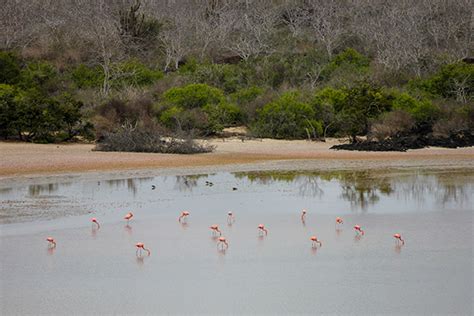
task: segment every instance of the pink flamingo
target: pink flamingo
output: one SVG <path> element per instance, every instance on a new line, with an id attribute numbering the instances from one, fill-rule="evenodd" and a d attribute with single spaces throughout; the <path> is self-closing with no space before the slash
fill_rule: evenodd
<path id="1" fill-rule="evenodd" d="M 56 242 L 54 238 L 52 237 L 47 237 L 46 240 L 50 243 L 48 244 L 50 248 L 55 248 L 56 246 Z"/>
<path id="2" fill-rule="evenodd" d="M 312 247 L 316 247 L 317 245 L 318 244 L 319 244 L 321 248 L 322 244 L 322 242 L 315 236 L 311 236 L 310 239 L 312 242 Z"/>
<path id="3" fill-rule="evenodd" d="M 307 211 L 305 210 L 307 209 L 303 209 L 301 215 L 301 221 L 304 222 L 305 220 L 305 216 Z"/>
<path id="4" fill-rule="evenodd" d="M 405 242 L 404 241 L 399 233 L 397 233 L 392 236 L 396 239 L 397 245 L 398 243 L 399 245 L 400 241 L 403 246 Z"/>
<path id="5" fill-rule="evenodd" d="M 227 241 L 225 237 L 219 237 L 217 245 L 218 248 L 221 248 L 221 250 L 225 250 L 229 247 L 227 246 L 229 246 Z M 225 249 L 224 248 L 225 246 Z"/>
<path id="6" fill-rule="evenodd" d="M 343 219 L 340 217 L 336 217 L 336 221 L 335 219 L 336 225 L 340 225 L 343 224 Z"/>
<path id="7" fill-rule="evenodd" d="M 145 248 L 144 243 L 138 242 L 140 243 L 136 243 L 136 249 L 137 247 L 136 254 L 138 257 L 138 251 L 140 251 L 140 257 L 142 253 L 142 248 L 145 251 L 147 251 L 149 257 L 151 253 L 149 249 Z"/>
<path id="8" fill-rule="evenodd" d="M 191 214 L 187 211 L 182 211 L 178 219 L 179 222 L 183 221 L 181 220 L 185 221 L 187 216 L 188 216 Z"/>
<path id="9" fill-rule="evenodd" d="M 361 233 L 359 234 L 364 235 L 364 233 L 365 235 L 364 230 L 362 230 L 360 225 L 355 225 L 354 228 L 357 234 Z"/>
<path id="10" fill-rule="evenodd" d="M 97 220 L 96 218 L 92 218 L 91 221 L 97 225 L 97 229 L 100 229 L 100 225 Z"/>
<path id="11" fill-rule="evenodd" d="M 258 227 L 260 235 L 261 234 L 264 232 L 266 236 L 268 233 L 268 231 L 263 224 L 259 224 Z"/>
<path id="12" fill-rule="evenodd" d="M 212 231 L 213 235 L 217 233 L 219 233 L 219 236 L 223 235 L 222 234 L 218 226 L 219 225 L 212 225 L 209 227 Z"/>
<path id="13" fill-rule="evenodd" d="M 130 219 L 134 216 L 132 212 L 130 212 L 126 214 L 124 218 L 126 221 L 127 219 L 127 224 L 129 223 Z"/>

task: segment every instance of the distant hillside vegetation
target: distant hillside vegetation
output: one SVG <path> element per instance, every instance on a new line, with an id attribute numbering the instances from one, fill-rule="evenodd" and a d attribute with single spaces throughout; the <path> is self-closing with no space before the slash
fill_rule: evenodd
<path id="1" fill-rule="evenodd" d="M 0 136 L 6 139 L 36 142 L 89 141 L 110 139 L 131 125 L 135 141 L 139 135 L 159 135 L 158 139 L 178 136 L 182 139 L 220 135 L 224 128 L 245 126 L 250 136 L 289 139 L 323 140 L 327 137 L 347 137 L 358 144 L 358 136 L 366 136 L 370 144 L 391 144 L 416 138 L 417 146 L 449 143 L 450 147 L 471 145 L 474 133 L 474 69 L 471 41 L 470 0 L 376 1 L 365 0 L 349 1 L 224 0 L 178 1 L 46 1 L 39 0 L 23 1 L 5 0 L 0 17 Z M 365 144 L 360 149 L 371 149 Z"/>

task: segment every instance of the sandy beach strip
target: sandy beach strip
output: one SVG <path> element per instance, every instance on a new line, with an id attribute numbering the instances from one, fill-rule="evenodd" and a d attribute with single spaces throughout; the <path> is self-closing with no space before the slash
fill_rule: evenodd
<path id="1" fill-rule="evenodd" d="M 379 166 L 389 165 L 398 160 L 409 165 L 422 166 L 449 166 L 474 167 L 474 147 L 454 149 L 436 148 L 429 148 L 413 150 L 406 152 L 369 152 L 337 151 L 328 149 L 333 145 L 341 142 L 333 138 L 326 142 L 318 142 L 278 140 L 269 139 L 240 141 L 240 139 L 215 139 L 207 142 L 217 147 L 213 153 L 190 155 L 144 153 L 101 152 L 93 151 L 94 145 L 90 144 L 40 144 L 0 142 L 0 178 L 8 178 L 29 175 L 62 174 L 70 173 L 146 169 L 150 168 L 157 169 L 215 166 L 255 163 L 269 161 L 292 160 L 317 160 L 322 163 L 342 163 L 370 161 L 368 168 L 374 163 Z"/>

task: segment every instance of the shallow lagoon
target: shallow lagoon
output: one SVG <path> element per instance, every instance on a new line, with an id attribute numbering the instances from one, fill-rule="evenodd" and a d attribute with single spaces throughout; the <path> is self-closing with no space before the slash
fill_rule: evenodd
<path id="1" fill-rule="evenodd" d="M 47 183 L 11 183 L 0 188 L 2 314 L 105 314 L 186 313 L 306 314 L 325 313 L 354 314 L 434 314 L 472 314 L 473 278 L 473 216 L 474 170 L 303 171 L 222 173 L 206 175 L 148 177 L 110 180 L 67 178 Z M 231 245 L 225 253 L 217 251 L 216 242 L 208 227 L 218 223 Z M 140 259 L 135 256 L 134 243 L 143 241 L 152 251 L 151 256 Z M 309 237 L 315 234 L 324 242 L 322 248 L 312 249 Z M 190 210 L 187 225 L 178 224 L 177 218 L 181 210 Z M 357 239 L 351 227 L 358 223 L 367 231 L 364 237 Z M 396 231 L 406 238 L 406 246 L 397 247 L 392 236 Z M 53 235 L 59 243 L 56 249 L 48 251 L 45 238 Z M 263 222 L 269 230 L 268 237 L 259 238 L 257 228 Z M 340 231 L 335 230 L 334 220 L 337 215 L 346 220 Z M 232 226 L 227 226 L 226 215 L 231 209 L 237 218 Z M 128 227 L 122 218 L 129 210 L 136 214 Z M 90 221 L 92 215 L 100 220 L 102 228 L 94 231 Z M 308 209 L 305 224 L 299 219 L 302 208 Z M 205 181 L 211 181 L 214 186 L 206 186 Z"/>

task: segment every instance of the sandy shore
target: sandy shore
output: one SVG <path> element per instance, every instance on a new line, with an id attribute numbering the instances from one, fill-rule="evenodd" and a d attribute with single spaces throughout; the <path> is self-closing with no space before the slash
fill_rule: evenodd
<path id="1" fill-rule="evenodd" d="M 474 147 L 456 149 L 428 148 L 403 152 L 367 152 L 337 151 L 328 149 L 333 145 L 341 142 L 333 138 L 326 143 L 318 142 L 276 140 L 268 139 L 247 141 L 243 142 L 238 139 L 226 139 L 225 141 L 212 139 L 209 143 L 216 146 L 215 152 L 206 154 L 190 155 L 159 154 L 147 153 L 130 153 L 100 152 L 92 151 L 94 145 L 88 144 L 37 144 L 0 142 L 0 178 L 8 178 L 25 175 L 63 174 L 70 173 L 141 169 L 166 169 L 171 168 L 215 166 L 256 163 L 261 162 L 288 160 L 309 160 L 318 161 L 322 164 L 335 164 L 341 165 L 357 162 L 371 162 L 380 167 L 389 166 L 396 160 L 402 165 L 427 166 L 452 166 L 465 167 L 474 166 Z M 367 163 L 366 167 L 371 167 L 371 163 Z"/>

